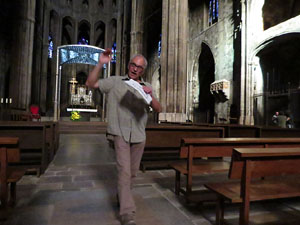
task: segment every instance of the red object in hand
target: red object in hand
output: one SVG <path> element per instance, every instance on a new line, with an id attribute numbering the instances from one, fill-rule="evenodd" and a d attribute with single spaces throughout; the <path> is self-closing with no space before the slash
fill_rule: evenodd
<path id="1" fill-rule="evenodd" d="M 112 54 L 112 52 L 110 48 L 109 48 L 105 49 L 106 50 L 102 53 L 107 56 L 108 56 Z"/>

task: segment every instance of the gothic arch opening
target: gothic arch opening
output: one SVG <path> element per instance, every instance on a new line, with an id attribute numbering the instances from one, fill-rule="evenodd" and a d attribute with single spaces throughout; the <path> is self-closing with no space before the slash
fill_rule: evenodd
<path id="1" fill-rule="evenodd" d="M 215 103 L 213 95 L 210 92 L 210 84 L 215 81 L 215 64 L 213 55 L 209 47 L 204 43 L 201 44 L 202 49 L 201 53 L 199 57 L 199 67 L 198 71 L 199 83 L 199 99 L 198 104 L 194 106 L 195 111 L 196 115 L 194 117 L 195 122 L 206 123 L 214 123 L 214 107 Z"/>
<path id="2" fill-rule="evenodd" d="M 264 98 L 264 103 L 261 110 L 265 112 L 263 121 L 266 121 L 266 125 L 273 125 L 271 119 L 272 115 L 277 111 L 281 111 L 288 116 L 292 117 L 295 127 L 300 127 L 300 76 L 299 78 L 300 70 L 299 66 L 300 62 L 299 54 L 300 50 L 300 33 L 292 33 L 290 34 L 286 34 L 275 38 L 264 48 L 257 54 L 260 60 L 260 64 L 262 72 L 263 82 L 263 88 L 262 86 L 263 93 L 258 93 L 254 100 L 261 98 Z"/>
<path id="3" fill-rule="evenodd" d="M 72 19 L 73 18 L 68 17 L 64 17 L 62 23 L 62 45 L 66 45 L 71 44 L 73 43 L 74 29 L 74 23 Z"/>
<path id="4" fill-rule="evenodd" d="M 161 50 L 162 18 L 162 0 L 154 0 L 150 4 L 145 5 L 145 16 L 146 20 L 144 24 L 145 28 L 144 37 L 144 41 L 146 48 L 146 54 L 148 61 L 148 66 L 144 76 L 147 81 L 157 84 L 156 90 L 159 85 L 160 81 L 160 54 Z"/>
<path id="5" fill-rule="evenodd" d="M 98 21 L 95 25 L 95 41 L 96 39 L 95 44 L 95 46 L 102 48 L 104 48 L 105 42 L 105 26 L 104 22 L 100 21 Z"/>
<path id="6" fill-rule="evenodd" d="M 263 8 L 263 12 L 264 28 L 265 30 L 278 24 L 296 16 L 300 14 L 300 1 L 290 0 L 284 0 L 286 1 L 278 0 L 265 0 L 265 2 Z"/>
<path id="7" fill-rule="evenodd" d="M 78 37 L 77 42 L 80 44 L 89 44 L 90 42 L 90 23 L 88 21 L 84 20 L 83 20 L 79 23 L 78 30 Z"/>
<path id="8" fill-rule="evenodd" d="M 98 7 L 99 5 L 100 9 L 103 9 L 104 8 L 104 4 L 103 0 L 99 0 L 98 3 Z"/>

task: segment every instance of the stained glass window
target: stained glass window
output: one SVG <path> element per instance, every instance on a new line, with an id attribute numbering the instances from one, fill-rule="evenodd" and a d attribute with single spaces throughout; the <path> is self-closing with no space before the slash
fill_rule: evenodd
<path id="1" fill-rule="evenodd" d="M 160 39 L 158 43 L 158 58 L 160 58 L 161 52 L 161 33 L 160 35 Z"/>
<path id="2" fill-rule="evenodd" d="M 51 35 L 49 35 L 48 38 L 48 58 L 53 58 L 53 40 Z"/>
<path id="3" fill-rule="evenodd" d="M 89 44 L 87 39 L 86 39 L 83 37 L 79 39 L 78 44 L 83 45 L 88 45 Z"/>
<path id="4" fill-rule="evenodd" d="M 117 55 L 116 54 L 117 52 L 116 47 L 116 43 L 114 43 L 112 47 L 112 60 L 111 61 L 112 63 L 116 63 Z"/>
<path id="5" fill-rule="evenodd" d="M 209 3 L 209 25 L 211 25 L 217 22 L 218 22 L 218 15 L 219 17 L 218 11 L 219 3 L 218 5 L 218 0 L 210 0 Z"/>

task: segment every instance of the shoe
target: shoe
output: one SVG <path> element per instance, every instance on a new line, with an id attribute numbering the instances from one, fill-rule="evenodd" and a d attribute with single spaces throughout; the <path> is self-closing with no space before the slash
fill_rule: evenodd
<path id="1" fill-rule="evenodd" d="M 136 225 L 135 221 L 134 220 L 134 215 L 132 214 L 123 214 L 125 215 L 121 215 L 121 224 L 124 225 Z"/>

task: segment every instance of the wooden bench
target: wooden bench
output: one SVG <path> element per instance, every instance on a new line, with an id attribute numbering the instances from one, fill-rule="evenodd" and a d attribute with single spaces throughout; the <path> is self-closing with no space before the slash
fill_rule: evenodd
<path id="1" fill-rule="evenodd" d="M 150 125 L 146 127 L 146 142 L 144 152 L 141 163 L 141 168 L 144 172 L 147 168 L 156 169 L 169 168 L 169 163 L 180 160 L 179 154 L 180 150 L 180 145 L 181 139 L 185 137 L 187 138 L 192 137 L 196 138 L 215 137 L 223 137 L 224 133 L 224 128 L 214 127 L 188 126 L 173 125 Z"/>
<path id="2" fill-rule="evenodd" d="M 16 184 L 22 177 L 25 173 L 25 169 L 12 167 L 9 166 L 9 163 L 15 163 L 20 161 L 20 152 L 18 146 L 19 138 L 15 137 L 0 137 L 0 161 L 1 165 L 0 174 L 1 192 L 0 196 L 1 202 L 1 208 L 5 208 L 9 202 L 12 205 L 14 205 L 16 201 Z M 9 197 L 8 186 L 10 183 L 10 199 Z"/>
<path id="3" fill-rule="evenodd" d="M 248 149 L 242 148 L 240 149 L 234 149 L 232 156 L 231 164 L 229 174 L 229 179 L 240 179 L 240 181 L 216 183 L 212 184 L 204 184 L 208 189 L 218 194 L 216 218 L 216 224 L 219 225 L 224 223 L 224 201 L 227 200 L 232 203 L 241 203 L 240 210 L 239 225 L 247 225 L 249 222 L 249 213 L 250 201 L 257 201 L 273 199 L 296 197 L 300 196 L 300 181 L 294 177 L 289 178 L 288 175 L 295 174 L 300 174 L 300 148 L 278 148 L 268 149 L 260 148 Z M 280 180 L 277 176 L 283 176 Z"/>
<path id="4" fill-rule="evenodd" d="M 36 171 L 37 175 L 39 175 L 44 172 L 49 164 L 53 158 L 55 151 L 55 140 L 54 127 L 52 122 L 44 122 L 22 121 L 0 121 L 0 136 L 14 136 L 19 138 L 19 146 L 21 154 L 21 160 L 18 166 L 22 166 L 30 170 Z"/>
<path id="5" fill-rule="evenodd" d="M 175 170 L 175 192 L 178 196 L 182 192 L 186 197 L 187 202 L 192 201 L 203 201 L 210 200 L 199 194 L 199 191 L 192 191 L 193 176 L 197 175 L 201 175 L 209 173 L 223 172 L 229 170 L 229 162 L 221 160 L 216 162 L 215 160 L 208 159 L 195 163 L 195 159 L 206 157 L 231 157 L 233 148 L 263 148 L 286 147 L 300 147 L 300 138 L 183 138 L 181 143 L 180 158 L 185 159 L 185 163 L 177 163 L 177 162 L 170 164 L 170 167 Z M 187 179 L 185 190 L 181 186 L 181 175 L 185 175 Z"/>

